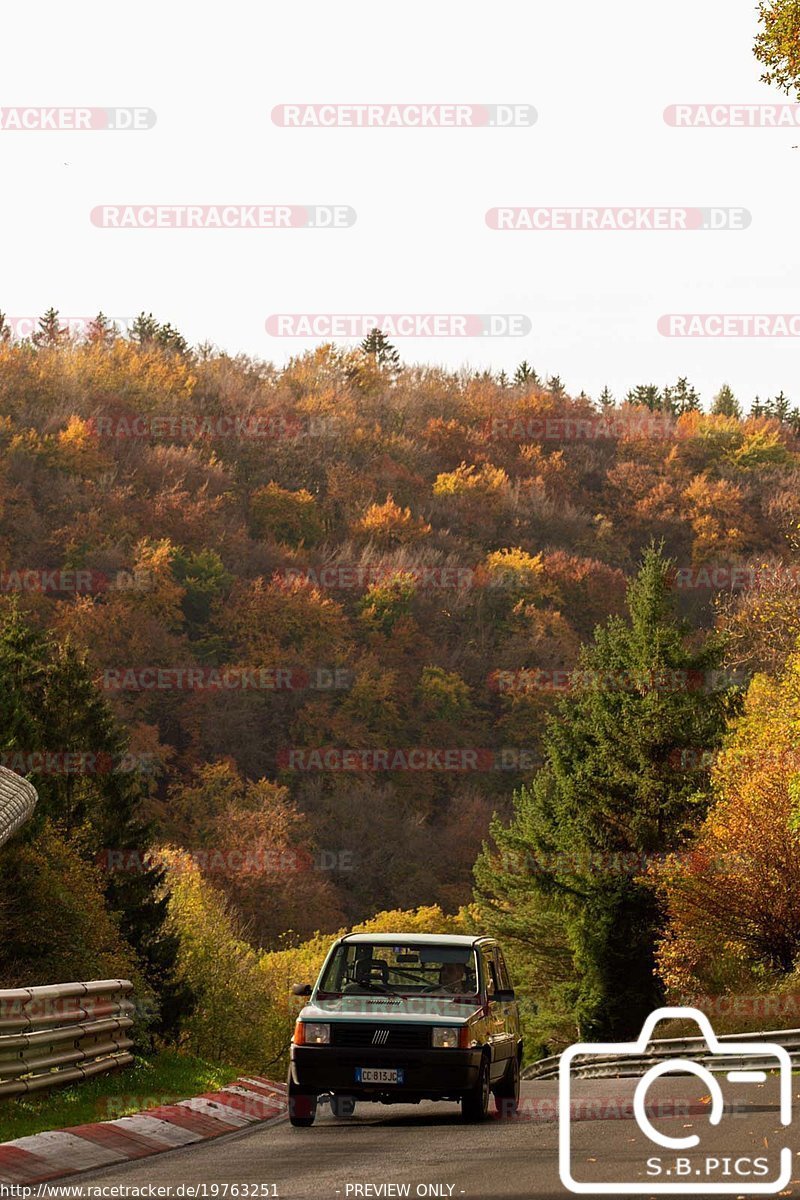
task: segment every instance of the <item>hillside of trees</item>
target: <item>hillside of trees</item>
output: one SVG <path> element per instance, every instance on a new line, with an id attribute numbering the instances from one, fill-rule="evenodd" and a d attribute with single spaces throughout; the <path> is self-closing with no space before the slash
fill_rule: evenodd
<path id="1" fill-rule="evenodd" d="M 204 1019 L 196 1002 L 211 944 L 229 946 L 228 966 L 285 984 L 282 957 L 383 911 L 416 909 L 494 928 L 506 938 L 531 1002 L 531 1036 L 552 1045 L 572 1030 L 615 1032 L 667 992 L 782 987 L 797 957 L 796 885 L 785 895 L 783 864 L 796 883 L 798 812 L 790 749 L 797 744 L 798 531 L 800 527 L 800 416 L 783 394 L 742 404 L 726 384 L 704 408 L 690 382 L 634 386 L 624 398 L 573 396 L 523 362 L 513 377 L 406 365 L 378 332 L 356 350 L 325 345 L 280 367 L 187 343 L 176 329 L 144 313 L 124 338 L 100 315 L 82 338 L 70 336 L 50 309 L 32 340 L 14 341 L 0 317 L 0 762 L 29 776 L 43 798 L 35 820 L 0 855 L 0 986 L 125 973 L 153 995 L 163 1036 Z M 783 897 L 782 933 L 759 930 L 757 898 L 747 927 L 736 921 L 721 857 L 751 855 L 736 877 L 747 896 L 756 877 Z M 743 758 L 761 755 L 769 723 L 781 768 L 741 780 Z M 624 964 L 630 988 L 615 1001 L 611 984 Z"/>

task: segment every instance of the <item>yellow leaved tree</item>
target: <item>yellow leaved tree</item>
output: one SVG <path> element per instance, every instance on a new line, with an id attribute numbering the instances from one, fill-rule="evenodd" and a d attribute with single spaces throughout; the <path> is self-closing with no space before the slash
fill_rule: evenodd
<path id="1" fill-rule="evenodd" d="M 658 956 L 660 974 L 672 995 L 697 993 L 714 996 L 782 991 L 791 986 L 800 958 L 800 645 L 790 657 L 780 677 L 755 676 L 748 690 L 744 709 L 712 771 L 713 802 L 690 852 L 670 858 L 654 872 L 669 918 Z"/>

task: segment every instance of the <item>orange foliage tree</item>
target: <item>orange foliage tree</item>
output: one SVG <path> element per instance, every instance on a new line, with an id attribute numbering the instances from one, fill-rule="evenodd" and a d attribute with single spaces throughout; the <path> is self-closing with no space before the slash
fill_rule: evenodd
<path id="1" fill-rule="evenodd" d="M 748 690 L 745 707 L 715 765 L 712 778 L 714 800 L 690 853 L 670 858 L 654 872 L 668 913 L 668 927 L 658 953 L 659 969 L 666 986 L 673 992 L 692 990 L 713 994 L 748 987 L 750 991 L 776 985 L 793 970 L 800 957 L 800 648 L 790 658 L 781 677 L 755 676 Z"/>

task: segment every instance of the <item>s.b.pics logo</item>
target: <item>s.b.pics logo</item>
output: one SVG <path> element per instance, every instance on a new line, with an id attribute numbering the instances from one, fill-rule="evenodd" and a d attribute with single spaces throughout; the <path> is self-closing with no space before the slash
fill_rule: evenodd
<path id="1" fill-rule="evenodd" d="M 561 1056 L 559 1075 L 560 1173 L 562 1184 L 573 1193 L 624 1195 L 685 1194 L 706 1196 L 722 1194 L 773 1195 L 785 1190 L 792 1176 L 792 1150 L 773 1134 L 774 1126 L 789 1127 L 792 1119 L 792 1065 L 787 1049 L 773 1043 L 718 1039 L 707 1017 L 697 1009 L 681 1007 L 657 1009 L 646 1021 L 638 1041 L 625 1043 L 585 1043 L 573 1045 Z M 615 1179 L 591 1131 L 584 1126 L 579 1134 L 571 1119 L 576 1062 L 579 1057 L 600 1058 L 606 1066 L 619 1067 L 619 1086 L 632 1090 L 632 1112 L 637 1124 L 625 1147 L 625 1177 Z M 685 1056 L 654 1059 L 648 1051 L 655 1026 L 662 1020 L 691 1019 L 699 1026 L 702 1037 L 690 1040 L 691 1050 Z M 659 1118 L 665 1111 L 663 1089 L 685 1089 L 687 1078 L 699 1080 L 699 1112 L 689 1125 Z M 747 1111 L 752 1117 L 756 1088 L 759 1111 L 775 1112 L 767 1137 L 752 1138 L 752 1121 L 735 1120 Z M 772 1105 L 769 1090 L 776 1094 Z"/>

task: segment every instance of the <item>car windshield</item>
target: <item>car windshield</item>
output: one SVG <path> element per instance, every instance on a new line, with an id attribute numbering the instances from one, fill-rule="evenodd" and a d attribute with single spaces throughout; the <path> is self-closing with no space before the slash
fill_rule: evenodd
<path id="1" fill-rule="evenodd" d="M 398 944 L 344 943 L 337 948 L 323 972 L 318 989 L 318 996 L 398 994 L 404 996 L 436 995 L 441 996 L 474 996 L 477 992 L 477 964 L 473 947 L 430 944 Z"/>

